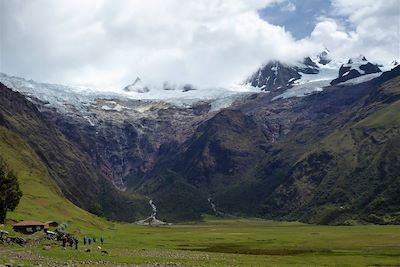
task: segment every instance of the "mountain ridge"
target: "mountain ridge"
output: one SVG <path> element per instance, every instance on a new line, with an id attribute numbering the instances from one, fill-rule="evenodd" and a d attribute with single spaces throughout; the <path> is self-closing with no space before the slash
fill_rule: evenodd
<path id="1" fill-rule="evenodd" d="M 387 159 L 397 157 L 397 151 L 378 144 L 393 144 L 397 142 L 398 131 L 394 124 L 385 124 L 397 116 L 393 111 L 397 108 L 400 67 L 372 79 L 353 84 L 342 83 L 332 86 L 328 83 L 322 91 L 311 91 L 302 97 L 282 97 L 282 93 L 301 90 L 300 86 L 263 93 L 248 94 L 233 101 L 228 108 L 213 110 L 210 102 L 205 101 L 183 107 L 157 101 L 153 102 L 98 97 L 84 111 L 71 109 L 67 112 L 61 112 L 42 101 L 33 99 L 33 95 L 23 96 L 2 86 L 0 121 L 3 127 L 17 133 L 32 146 L 68 199 L 90 211 L 115 219 L 131 221 L 148 216 L 148 196 L 156 203 L 159 218 L 169 221 L 199 220 L 202 214 L 214 214 L 216 210 L 220 213 L 276 219 L 286 219 L 325 224 L 350 224 L 354 221 L 381 223 L 398 223 L 394 193 L 386 187 L 378 188 L 373 174 L 379 172 L 382 164 L 389 170 L 386 185 L 396 185 L 396 168 Z M 358 176 L 361 181 L 370 181 L 370 186 L 354 187 L 356 191 L 370 195 L 366 198 L 351 198 L 352 194 L 343 185 L 351 182 L 349 174 Z M 373 154 L 377 163 L 371 165 L 363 172 L 358 170 L 366 161 L 357 162 L 351 152 L 364 159 Z M 391 207 L 378 214 L 372 214 L 373 207 L 387 198 Z M 368 124 L 383 121 L 385 127 L 370 130 Z M 337 140 L 343 140 L 344 145 L 331 150 Z M 341 198 L 328 192 L 340 192 L 347 198 Z M 333 190 L 325 184 L 338 186 L 342 191 Z M 363 144 L 372 149 L 367 153 L 362 149 Z M 75 172 L 82 173 L 85 177 L 73 177 Z M 336 133 L 336 128 L 345 131 L 344 135 Z M 352 201 L 352 205 L 344 205 L 344 200 Z M 113 190 L 111 182 L 122 191 Z M 93 208 L 86 203 L 98 203 Z M 70 190 L 80 192 L 71 196 Z M 360 124 L 356 124 L 367 119 L 367 124 Z M 330 198 L 328 202 L 322 201 L 324 197 Z M 348 158 L 347 163 L 340 158 Z M 82 182 L 84 186 L 75 187 Z M 128 205 L 132 210 L 126 212 Z"/>

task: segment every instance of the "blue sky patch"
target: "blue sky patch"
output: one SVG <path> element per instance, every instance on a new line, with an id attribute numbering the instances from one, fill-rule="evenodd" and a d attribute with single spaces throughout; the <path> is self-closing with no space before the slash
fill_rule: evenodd
<path id="1" fill-rule="evenodd" d="M 288 31 L 297 39 L 301 39 L 309 35 L 314 28 L 318 17 L 325 16 L 334 17 L 330 14 L 331 6 L 331 2 L 327 0 L 291 0 L 289 1 L 285 1 L 281 3 L 272 5 L 260 10 L 259 11 L 260 17 L 272 24 L 282 26 Z"/>

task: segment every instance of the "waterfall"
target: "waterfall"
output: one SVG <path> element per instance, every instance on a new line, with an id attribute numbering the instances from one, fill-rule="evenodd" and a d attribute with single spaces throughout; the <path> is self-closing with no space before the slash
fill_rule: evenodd
<path id="1" fill-rule="evenodd" d="M 145 225 L 165 225 L 168 223 L 159 220 L 156 218 L 157 212 L 157 208 L 155 204 L 151 198 L 148 202 L 152 209 L 152 211 L 151 215 L 147 218 L 146 219 L 137 221 L 136 224 Z"/>

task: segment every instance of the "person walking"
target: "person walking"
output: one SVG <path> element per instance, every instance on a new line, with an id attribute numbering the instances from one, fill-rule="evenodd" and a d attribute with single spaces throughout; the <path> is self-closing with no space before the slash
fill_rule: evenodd
<path id="1" fill-rule="evenodd" d="M 91 245 L 91 241 L 92 241 L 90 237 L 88 237 L 88 241 L 89 247 Z"/>
<path id="2" fill-rule="evenodd" d="M 74 240 L 75 246 L 76 251 L 78 249 L 78 245 L 79 241 L 76 237 Z"/>
<path id="3" fill-rule="evenodd" d="M 66 246 L 66 244 L 67 240 L 65 234 L 62 238 L 62 242 L 64 249 Z"/>
<path id="4" fill-rule="evenodd" d="M 104 239 L 101 235 L 100 240 L 102 246 L 103 246 L 104 240 Z"/>
<path id="5" fill-rule="evenodd" d="M 87 237 L 85 236 L 84 235 L 83 240 L 84 246 L 86 246 L 87 241 Z"/>

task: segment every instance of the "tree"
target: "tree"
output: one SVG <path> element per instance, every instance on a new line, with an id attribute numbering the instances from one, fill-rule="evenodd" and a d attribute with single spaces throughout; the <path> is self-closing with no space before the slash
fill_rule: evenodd
<path id="1" fill-rule="evenodd" d="M 68 224 L 66 222 L 62 222 L 64 223 L 59 224 L 56 230 L 57 232 L 61 233 L 65 233 L 66 229 L 68 228 Z"/>
<path id="2" fill-rule="evenodd" d="M 6 218 L 7 211 L 13 211 L 17 207 L 22 196 L 22 192 L 20 189 L 17 177 L 13 171 L 7 171 L 6 165 L 0 159 L 0 223 L 3 224 Z"/>

